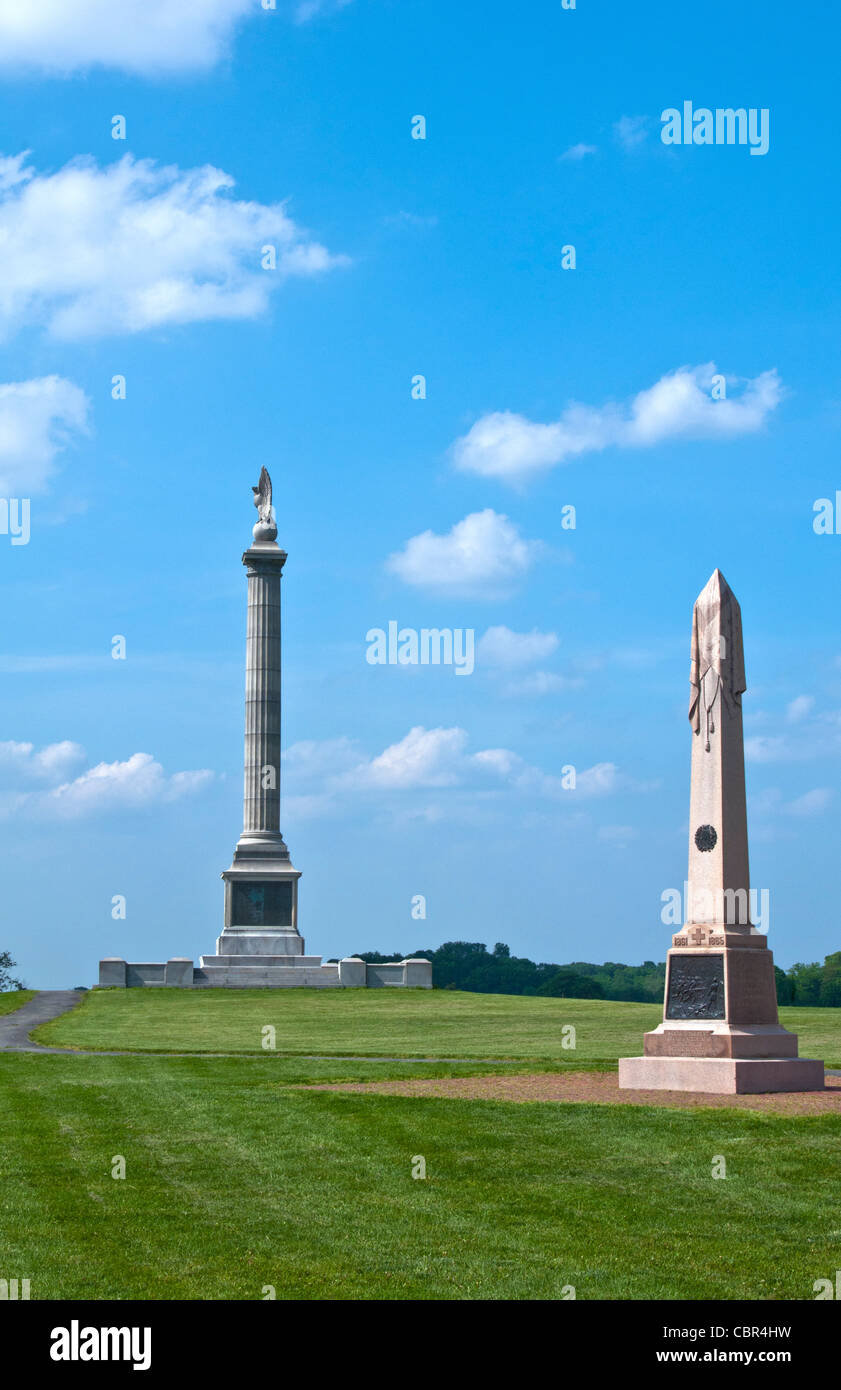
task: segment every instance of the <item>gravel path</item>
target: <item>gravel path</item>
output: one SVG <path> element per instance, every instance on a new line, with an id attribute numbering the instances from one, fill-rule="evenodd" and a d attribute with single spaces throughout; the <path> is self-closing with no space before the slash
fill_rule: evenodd
<path id="1" fill-rule="evenodd" d="M 516 1102 L 565 1102 L 680 1107 L 730 1107 L 801 1115 L 824 1113 L 841 1113 L 841 1077 L 836 1073 L 827 1072 L 825 1091 L 749 1095 L 722 1095 L 702 1093 L 619 1090 L 617 1073 L 568 1072 L 556 1073 L 434 1079 L 430 1078 L 308 1085 L 297 1089 L 424 1098 L 474 1099 Z"/>

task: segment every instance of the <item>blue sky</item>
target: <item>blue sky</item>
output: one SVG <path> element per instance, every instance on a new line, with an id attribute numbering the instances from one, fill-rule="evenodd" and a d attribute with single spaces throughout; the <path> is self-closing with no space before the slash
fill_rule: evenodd
<path id="1" fill-rule="evenodd" d="M 499 941 L 538 960 L 662 960 L 671 934 L 660 918 L 661 894 L 686 877 L 690 731 L 687 715 L 691 603 L 718 565 L 743 606 L 748 691 L 744 698 L 753 886 L 771 893 L 770 942 L 781 965 L 839 949 L 837 889 L 841 754 L 841 641 L 837 625 L 841 536 L 814 534 L 813 503 L 839 489 L 838 136 L 833 62 L 841 25 L 830 3 L 794 23 L 789 4 L 644 5 L 539 0 L 521 12 L 501 3 L 371 0 L 262 8 L 257 0 L 81 0 L 37 6 L 0 0 L 3 157 L 0 174 L 0 496 L 32 500 L 29 544 L 0 535 L 5 620 L 0 648 L 0 805 L 6 907 L 2 941 L 37 988 L 92 983 L 101 954 L 148 961 L 212 951 L 223 921 L 221 880 L 240 829 L 246 548 L 254 518 L 249 489 L 268 465 L 284 548 L 284 832 L 302 877 L 300 925 L 310 951 L 410 950 L 452 939 Z M 403 627 L 475 628 L 476 671 L 367 664 L 365 633 L 394 619 Z M 659 114 L 683 105 L 768 109 L 771 146 L 664 146 Z M 278 270 L 261 268 L 263 245 L 276 245 Z M 426 896 L 426 921 L 410 918 L 413 895 Z M 712 373 L 725 377 L 726 400 L 712 400 Z M 567 765 L 578 772 L 574 793 L 558 786 Z M 426 376 L 426 400 L 411 398 L 414 375 Z M 126 920 L 111 918 L 115 894 L 126 896 Z M 111 659 L 114 636 L 126 638 L 126 660 Z M 126 140 L 112 139 L 113 116 L 125 117 Z M 426 140 L 411 138 L 417 114 L 426 117 Z"/>

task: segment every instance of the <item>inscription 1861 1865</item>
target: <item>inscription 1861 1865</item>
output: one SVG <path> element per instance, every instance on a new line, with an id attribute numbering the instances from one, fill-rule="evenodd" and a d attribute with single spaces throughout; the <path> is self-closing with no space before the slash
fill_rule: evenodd
<path id="1" fill-rule="evenodd" d="M 667 1019 L 723 1019 L 725 1015 L 724 1006 L 724 996 L 723 955 L 718 954 L 671 956 L 668 996 L 665 1015 Z"/>

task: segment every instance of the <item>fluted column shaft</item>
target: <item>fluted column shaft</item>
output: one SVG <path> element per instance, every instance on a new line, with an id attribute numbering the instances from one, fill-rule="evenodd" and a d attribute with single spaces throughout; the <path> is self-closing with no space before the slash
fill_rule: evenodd
<path id="1" fill-rule="evenodd" d="M 274 544 L 253 547 L 242 556 L 248 578 L 245 715 L 243 839 L 280 842 L 281 683 L 281 609 L 280 580 L 286 553 Z"/>
<path id="2" fill-rule="evenodd" d="M 243 831 L 279 831 L 279 789 L 281 698 L 281 651 L 280 570 L 274 565 L 249 564 L 246 671 L 244 793 Z"/>

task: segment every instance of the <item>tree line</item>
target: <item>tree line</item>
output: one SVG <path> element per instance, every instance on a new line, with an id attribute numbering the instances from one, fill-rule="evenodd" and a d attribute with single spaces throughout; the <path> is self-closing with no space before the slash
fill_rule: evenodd
<path id="1" fill-rule="evenodd" d="M 512 956 L 508 945 L 498 942 L 490 953 L 485 943 L 447 942 L 436 950 L 418 949 L 410 954 L 432 961 L 434 988 L 486 993 L 596 999 L 635 1002 L 662 1002 L 665 983 L 665 962 L 645 961 L 637 967 L 614 962 L 603 963 L 573 962 L 566 964 L 536 963 L 527 958 Z M 786 1005 L 841 1007 L 841 950 L 825 957 L 824 963 L 796 963 L 786 971 L 775 966 L 778 1003 Z M 23 982 L 10 974 L 16 964 L 8 952 L 0 952 L 0 991 L 23 988 Z M 358 952 L 358 956 L 370 963 L 382 963 L 406 958 L 406 953 Z"/>
<path id="2" fill-rule="evenodd" d="M 490 952 L 485 943 L 447 942 L 436 950 L 420 949 L 410 953 L 415 957 L 423 957 L 432 961 L 434 988 L 486 993 L 598 999 L 637 1002 L 662 1002 L 665 984 L 665 962 L 646 961 L 635 966 L 614 962 L 537 963 L 527 958 L 512 956 L 506 943 L 497 943 Z M 828 955 L 822 963 L 796 963 L 787 970 L 775 967 L 778 1003 L 808 1006 L 841 1006 L 841 951 Z M 381 963 L 406 958 L 406 953 L 358 952 L 368 963 Z"/>

